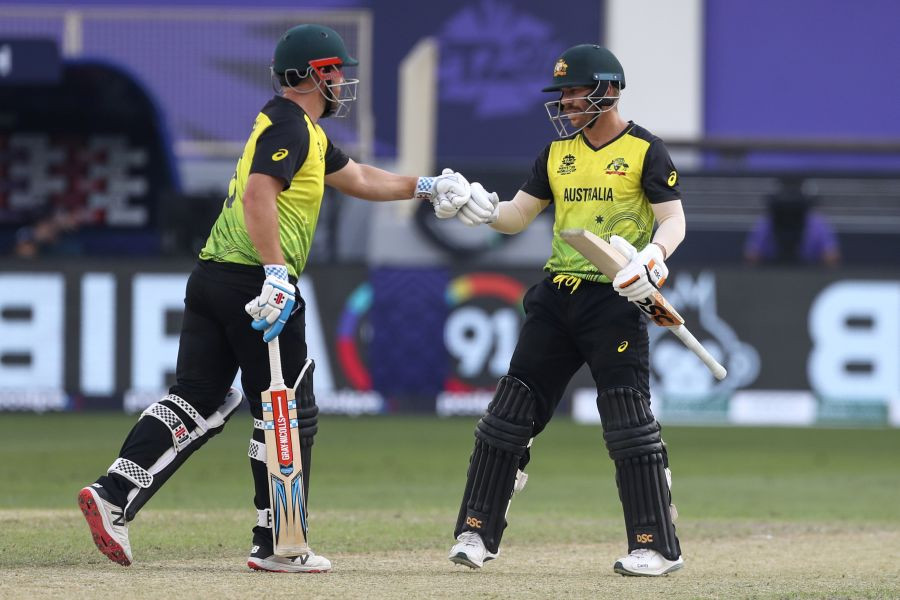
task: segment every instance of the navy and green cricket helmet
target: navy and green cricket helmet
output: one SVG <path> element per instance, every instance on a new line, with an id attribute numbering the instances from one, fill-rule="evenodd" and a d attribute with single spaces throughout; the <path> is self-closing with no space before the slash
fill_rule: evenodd
<path id="1" fill-rule="evenodd" d="M 554 65 L 551 85 L 545 87 L 541 90 L 545 92 L 558 91 L 568 87 L 597 87 L 600 82 L 606 81 L 611 82 L 620 90 L 625 88 L 625 80 L 624 71 L 618 59 L 609 49 L 595 44 L 580 44 L 572 47 L 563 52 Z"/>
<path id="2" fill-rule="evenodd" d="M 272 66 L 275 73 L 283 74 L 292 69 L 296 69 L 302 74 L 307 72 L 313 62 L 324 59 L 335 58 L 339 59 L 341 67 L 357 66 L 358 62 L 355 58 L 351 57 L 341 36 L 334 30 L 325 26 L 309 24 L 302 24 L 294 27 L 286 31 L 280 38 L 276 46 Z"/>
<path id="3" fill-rule="evenodd" d="M 554 64 L 551 84 L 543 88 L 543 92 L 559 92 L 561 97 L 544 105 L 551 122 L 560 137 L 567 137 L 591 126 L 602 113 L 612 109 L 618 102 L 619 92 L 625 88 L 625 80 L 624 71 L 618 59 L 609 49 L 595 44 L 581 44 L 572 47 L 563 52 Z M 574 113 L 571 108 L 564 110 L 562 103 L 562 93 L 565 88 L 585 87 L 590 90 L 579 100 L 587 100 L 585 109 Z M 593 115 L 592 120 L 572 130 L 572 120 L 580 115 Z M 616 89 L 609 95 L 610 84 Z"/>
<path id="4" fill-rule="evenodd" d="M 293 89 L 304 79 L 315 73 L 317 86 L 326 100 L 326 107 L 321 117 L 343 117 L 350 111 L 349 103 L 356 100 L 356 94 L 358 79 L 344 78 L 343 68 L 359 65 L 358 60 L 350 55 L 342 38 L 336 31 L 326 26 L 310 24 L 302 24 L 287 30 L 280 38 L 276 46 L 272 64 L 272 71 L 279 84 Z"/>

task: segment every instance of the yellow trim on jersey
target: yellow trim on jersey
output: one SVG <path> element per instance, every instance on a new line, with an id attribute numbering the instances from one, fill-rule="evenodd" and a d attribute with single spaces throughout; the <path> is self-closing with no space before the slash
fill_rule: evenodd
<path id="1" fill-rule="evenodd" d="M 609 279 L 559 236 L 561 230 L 575 228 L 585 229 L 608 241 L 611 235 L 618 234 L 640 250 L 650 242 L 654 220 L 652 209 L 641 183 L 644 158 L 650 146 L 649 142 L 626 133 L 602 148 L 595 150 L 589 146 L 582 135 L 553 142 L 550 147 L 547 163 L 547 172 L 554 202 L 555 215 L 551 256 L 543 269 L 551 272 L 576 276 L 589 281 L 609 283 Z"/>

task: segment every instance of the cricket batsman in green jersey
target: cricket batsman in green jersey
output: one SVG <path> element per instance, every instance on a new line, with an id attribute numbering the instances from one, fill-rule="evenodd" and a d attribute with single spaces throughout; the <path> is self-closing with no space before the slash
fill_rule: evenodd
<path id="1" fill-rule="evenodd" d="M 508 369 L 475 433 L 476 438 L 449 559 L 475 569 L 498 556 L 512 494 L 524 487 L 532 442 L 549 422 L 572 376 L 586 363 L 595 380 L 606 448 L 616 467 L 616 480 L 624 514 L 628 553 L 613 564 L 617 573 L 634 576 L 660 576 L 683 568 L 679 538 L 675 532 L 668 453 L 649 403 L 649 342 L 645 319 L 633 302 L 644 300 L 663 283 L 669 272 L 664 262 L 684 238 L 685 223 L 677 172 L 662 141 L 641 126 L 620 117 L 617 105 L 626 83 L 623 68 L 613 53 L 597 44 L 581 44 L 564 51 L 554 65 L 547 90 L 560 96 L 544 105 L 559 137 L 546 146 L 535 162 L 530 177 L 511 201 L 503 202 L 476 182 L 471 185 L 471 199 L 457 214 L 466 225 L 488 224 L 500 232 L 512 234 L 524 230 L 540 212 L 552 206 L 554 218 L 552 249 L 544 268 L 549 274 L 524 295 L 525 320 Z M 564 229 L 585 229 L 608 241 L 630 261 L 611 281 L 558 235 Z"/>
<path id="2" fill-rule="evenodd" d="M 270 71 L 279 93 L 267 102 L 258 114 L 229 184 L 227 197 L 186 286 L 185 305 L 174 384 L 165 397 L 148 407 L 126 438 L 118 457 L 101 477 L 81 490 L 78 500 L 98 549 L 112 560 L 127 567 L 133 560 L 127 525 L 150 498 L 195 450 L 221 431 L 243 398 L 231 385 L 239 369 L 255 423 L 249 451 L 257 514 L 247 566 L 257 570 L 312 573 L 331 570 L 331 561 L 310 551 L 300 556 L 282 557 L 274 554 L 260 393 L 269 387 L 270 375 L 267 342 L 279 338 L 284 381 L 296 391 L 304 491 L 308 493 L 312 446 L 318 423 L 312 384 L 313 366 L 307 357 L 303 301 L 294 287 L 308 260 L 326 184 L 345 194 L 371 201 L 414 199 L 431 201 L 438 218 L 451 218 L 470 198 L 470 186 L 463 176 L 448 169 L 436 177 L 408 177 L 354 162 L 328 139 L 320 120 L 345 116 L 356 96 L 357 79 L 345 77 L 344 69 L 358 65 L 339 35 L 328 27 L 306 24 L 286 30 L 277 43 Z"/>

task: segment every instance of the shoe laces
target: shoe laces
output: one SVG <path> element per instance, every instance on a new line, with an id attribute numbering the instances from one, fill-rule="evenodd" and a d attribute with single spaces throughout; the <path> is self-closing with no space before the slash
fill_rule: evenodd
<path id="1" fill-rule="evenodd" d="M 641 548 L 633 550 L 629 554 L 636 558 L 649 558 L 652 554 L 653 550 L 646 548 Z"/>
<path id="2" fill-rule="evenodd" d="M 457 539 L 461 543 L 466 546 L 475 547 L 483 547 L 483 542 L 479 534 L 475 532 L 471 531 L 465 531 L 459 535 Z"/>

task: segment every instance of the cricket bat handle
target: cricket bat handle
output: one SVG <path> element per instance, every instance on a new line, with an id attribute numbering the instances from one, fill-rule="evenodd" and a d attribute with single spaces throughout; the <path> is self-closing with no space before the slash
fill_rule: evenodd
<path id="1" fill-rule="evenodd" d="M 669 330 L 684 343 L 686 347 L 696 354 L 707 367 L 717 380 L 722 380 L 726 377 L 727 373 L 726 369 L 719 363 L 712 356 L 706 349 L 682 323 L 676 327 L 670 327 Z"/>
<path id="2" fill-rule="evenodd" d="M 271 379 L 271 389 L 285 389 L 282 370 L 281 361 L 279 340 L 276 336 L 273 340 L 267 343 L 268 349 L 270 369 Z"/>

